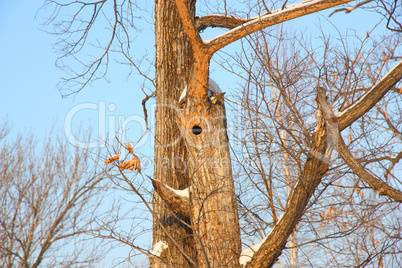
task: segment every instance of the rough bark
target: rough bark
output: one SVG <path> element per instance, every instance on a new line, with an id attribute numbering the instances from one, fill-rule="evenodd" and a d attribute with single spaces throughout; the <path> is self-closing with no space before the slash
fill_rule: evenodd
<path id="1" fill-rule="evenodd" d="M 203 94 L 188 95 L 181 122 L 182 130 L 186 138 L 191 166 L 190 210 L 192 227 L 198 253 L 198 267 L 238 267 L 241 248 L 240 234 L 236 200 L 226 128 L 226 120 L 223 99 L 216 101 L 203 98 Z M 200 87 L 208 86 L 203 79 L 197 79 L 197 70 L 194 81 L 195 91 L 204 90 Z"/>
<path id="2" fill-rule="evenodd" d="M 182 89 L 192 75 L 190 71 L 193 65 L 192 48 L 182 26 L 174 1 L 167 1 L 157 0 L 155 6 L 156 69 L 156 112 L 155 141 L 154 178 L 175 189 L 186 189 L 189 185 L 186 150 L 184 143 L 180 136 L 180 132 L 177 123 L 177 103 Z M 186 254 L 192 259 L 196 259 L 196 252 L 188 218 L 174 213 L 164 202 L 158 194 L 154 194 L 153 203 L 153 209 L 156 215 L 169 233 Z M 163 254 L 164 260 L 168 265 L 155 258 L 151 258 L 151 267 L 192 267 L 191 263 L 170 240 L 160 226 L 158 219 L 154 219 L 153 230 L 153 245 L 159 241 L 165 241 L 168 245 L 167 254 Z M 194 2 L 189 7 L 189 12 L 195 13 Z"/>
<path id="3" fill-rule="evenodd" d="M 190 206 L 191 224 L 198 254 L 197 259 L 199 267 L 238 267 L 241 248 L 241 244 L 238 213 L 231 164 L 226 125 L 226 116 L 223 101 L 223 94 L 219 94 L 214 100 L 208 98 L 209 80 L 209 63 L 211 56 L 205 48 L 198 32 L 195 27 L 194 17 L 190 14 L 184 0 L 176 0 L 177 7 L 186 33 L 192 45 L 194 55 L 193 77 L 187 86 L 187 95 L 183 115 L 179 118 L 182 133 L 185 138 L 191 170 Z"/>
<path id="4" fill-rule="evenodd" d="M 157 103 L 177 103 L 181 92 L 177 92 L 177 88 L 183 89 L 188 86 L 187 97 L 182 115 L 176 118 L 186 142 L 189 172 L 179 175 L 174 173 L 175 168 L 169 168 L 167 177 L 166 170 L 158 166 L 163 158 L 169 158 L 168 164 L 173 162 L 175 155 L 185 155 L 185 147 L 181 145 L 173 145 L 174 149 L 155 149 L 155 173 L 154 178 L 176 189 L 187 188 L 190 181 L 190 217 L 193 237 L 188 233 L 191 244 L 186 251 L 191 247 L 197 254 L 196 258 L 198 267 L 239 267 L 239 256 L 241 248 L 239 225 L 226 128 L 225 111 L 222 100 L 213 103 L 207 96 L 209 69 L 209 60 L 217 50 L 251 33 L 272 25 L 321 10 L 349 2 L 354 0 L 322 0 L 308 1 L 273 12 L 241 25 L 214 39 L 204 42 L 201 38 L 195 25 L 194 11 L 186 0 L 176 0 L 178 15 L 174 10 L 174 17 L 161 16 L 159 12 L 172 12 L 171 1 L 157 1 L 156 14 L 157 21 L 156 38 L 162 49 L 157 44 L 157 60 L 156 65 L 159 84 L 157 84 Z M 304 209 L 328 168 L 328 162 L 333 146 L 328 142 L 329 128 L 321 118 L 313 138 L 309 155 L 299 181 L 282 219 L 272 231 L 266 241 L 248 265 L 250 267 L 268 267 L 273 265 L 281 253 L 291 233 L 303 214 Z M 168 128 L 158 126 L 156 136 L 156 144 L 169 143 L 177 132 L 176 126 Z M 177 43 L 174 53 L 159 58 L 158 53 L 169 48 L 176 38 L 184 38 L 178 32 L 188 37 L 186 45 L 191 44 L 191 48 L 177 50 Z M 170 121 L 176 112 L 168 112 L 162 117 L 162 108 L 158 107 L 157 114 L 157 126 Z M 166 217 L 168 208 L 160 203 L 156 196 L 153 204 L 159 207 L 158 213 Z M 171 64 L 180 56 L 192 59 L 187 64 L 175 66 Z M 154 234 L 154 243 L 164 236 L 159 230 L 159 234 Z M 175 71 L 182 66 L 186 66 L 186 74 Z M 183 79 L 179 82 L 171 82 L 180 79 L 180 75 L 191 79 Z M 173 98 L 172 102 L 166 102 L 166 99 Z M 158 19 L 165 22 L 158 25 Z M 160 66 L 170 65 L 167 69 Z M 179 23 L 178 14 L 183 24 Z M 176 23 L 181 24 L 178 29 Z M 170 5 L 169 10 L 165 5 Z M 158 230 L 154 226 L 154 232 Z"/>

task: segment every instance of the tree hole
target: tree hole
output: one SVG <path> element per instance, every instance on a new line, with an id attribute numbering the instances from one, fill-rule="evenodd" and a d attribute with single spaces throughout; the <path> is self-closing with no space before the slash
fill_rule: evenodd
<path id="1" fill-rule="evenodd" d="M 194 125 L 192 129 L 192 132 L 194 135 L 198 135 L 202 133 L 202 128 L 200 126 L 196 125 Z"/>

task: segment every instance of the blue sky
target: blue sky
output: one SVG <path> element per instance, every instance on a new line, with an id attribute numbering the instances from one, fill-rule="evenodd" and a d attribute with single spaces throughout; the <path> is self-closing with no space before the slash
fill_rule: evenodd
<path id="1" fill-rule="evenodd" d="M 115 63 L 110 70 L 109 80 L 99 80 L 87 87 L 78 94 L 63 99 L 56 86 L 60 80 L 66 74 L 55 66 L 57 55 L 52 46 L 57 37 L 44 32 L 41 25 L 44 21 L 42 17 L 35 18 L 36 13 L 44 1 L 19 0 L 21 1 L 0 0 L 0 32 L 1 36 L 0 49 L 0 120 L 2 124 L 6 118 L 13 127 L 10 135 L 13 136 L 20 132 L 32 131 L 40 139 L 49 133 L 53 127 L 56 131 L 65 129 L 65 122 L 71 121 L 73 132 L 81 128 L 86 130 L 88 126 L 93 127 L 95 132 L 94 137 L 100 132 L 101 136 L 108 132 L 109 128 L 113 128 L 113 124 L 108 122 L 115 121 L 116 129 L 119 118 L 125 120 L 134 140 L 138 138 L 144 127 L 143 115 L 141 101 L 144 97 L 136 80 L 127 76 L 130 70 L 125 66 Z M 73 115 L 72 120 L 65 118 L 69 116 Z M 102 129 L 102 123 L 106 127 L 106 131 Z M 72 109 L 77 111 L 72 115 Z M 101 122 L 104 118 L 107 122 Z M 151 32 L 149 37 L 153 38 Z"/>

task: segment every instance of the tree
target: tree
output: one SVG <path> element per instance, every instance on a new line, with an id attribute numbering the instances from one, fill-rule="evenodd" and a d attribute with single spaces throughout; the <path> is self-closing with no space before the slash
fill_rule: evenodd
<path id="1" fill-rule="evenodd" d="M 283 156 L 285 183 L 281 185 L 287 189 L 286 203 L 275 204 L 275 179 L 271 161 L 267 166 L 262 162 L 257 166 L 270 172 L 260 170 L 258 176 L 247 175 L 250 181 L 261 179 L 266 189 L 256 188 L 259 193 L 268 197 L 271 221 L 261 226 L 272 228 L 258 244 L 241 252 L 242 244 L 238 208 L 256 219 L 257 213 L 243 205 L 241 195 L 236 196 L 227 130 L 225 105 L 231 100 L 222 93 L 210 91 L 209 69 L 210 61 L 216 52 L 240 39 L 260 33 L 261 37 L 248 39 L 252 42 L 265 38 L 264 29 L 296 18 L 351 2 L 351 0 L 327 0 L 305 1 L 291 5 L 286 2 L 274 2 L 259 1 L 248 6 L 249 12 L 243 18 L 224 2 L 223 6 L 204 3 L 206 10 L 217 11 L 214 15 L 196 16 L 196 1 L 155 1 L 155 79 L 150 79 L 140 66 L 130 55 L 130 27 L 135 27 L 134 12 L 141 12 L 141 8 L 131 1 L 68 2 L 64 4 L 46 0 L 44 8 L 55 8 L 48 23 L 55 22 L 62 8 L 74 13 L 73 19 L 55 23 L 57 33 L 64 37 L 61 61 L 69 57 L 77 57 L 88 41 L 90 32 L 102 11 L 111 30 L 111 37 L 102 45 L 95 46 L 102 52 L 85 66 L 84 71 L 65 80 L 64 87 L 78 82 L 78 91 L 94 79 L 104 76 L 107 68 L 101 69 L 113 51 L 119 50 L 133 67 L 155 86 L 155 92 L 146 96 L 143 103 L 151 96 L 156 95 L 155 156 L 152 183 L 155 190 L 151 207 L 147 205 L 153 217 L 153 241 L 156 248 L 151 256 L 151 267 L 238 267 L 241 263 L 248 267 L 271 267 L 283 252 L 292 233 L 296 235 L 303 222 L 316 231 L 319 223 L 308 222 L 303 216 L 308 210 L 319 204 L 329 185 L 323 182 L 323 177 L 331 176 L 332 168 L 331 155 L 336 149 L 347 166 L 356 176 L 369 187 L 396 202 L 401 202 L 400 184 L 396 178 L 386 181 L 367 171 L 370 162 L 382 165 L 386 160 L 391 162 L 390 175 L 400 159 L 400 135 L 397 130 L 401 120 L 397 113 L 387 124 L 391 139 L 399 141 L 386 144 L 387 150 L 393 151 L 392 157 L 373 159 L 381 155 L 380 151 L 358 159 L 351 152 L 351 145 L 346 146 L 340 133 L 351 128 L 375 106 L 381 108 L 383 97 L 391 91 L 399 92 L 397 84 L 402 76 L 402 62 L 387 72 L 392 59 L 399 59 L 399 38 L 384 51 L 384 58 L 367 61 L 355 68 L 356 58 L 350 58 L 347 53 L 335 55 L 330 62 L 326 56 L 332 49 L 330 43 L 324 43 L 323 62 L 319 63 L 311 50 L 301 59 L 297 53 L 289 54 L 283 51 L 283 60 L 274 62 L 269 46 L 254 48 L 255 56 L 265 61 L 261 72 L 250 67 L 247 79 L 257 90 L 254 97 L 250 92 L 243 91 L 246 108 L 259 116 L 261 111 L 252 108 L 272 99 L 276 118 L 270 115 L 279 139 L 277 151 Z M 362 1 L 349 8 L 341 8 L 333 12 L 345 11 L 349 13 L 358 8 L 380 8 L 394 31 L 401 31 L 397 15 L 400 7 L 384 2 Z M 254 132 L 254 142 L 258 141 L 256 148 L 249 151 L 253 163 L 269 151 L 274 142 L 269 134 L 264 141 Z M 199 32 L 210 27 L 222 27 L 230 30 L 209 40 L 203 40 Z M 145 198 L 120 168 L 122 180 L 147 203 Z M 306 118 L 317 113 L 315 128 L 307 125 Z M 270 129 L 260 119 L 252 129 Z M 361 129 L 364 142 L 362 146 L 371 145 L 366 132 Z M 302 248 L 293 237 L 291 243 L 293 248 Z M 389 98 L 397 101 L 394 107 L 398 107 L 398 92 Z M 84 17 L 86 8 L 91 8 L 88 21 Z M 328 211 L 330 216 L 336 204 L 330 204 Z M 292 266 L 296 263 L 296 253 L 292 252 Z M 352 197 L 346 201 L 351 208 L 354 201 Z M 267 88 L 272 88 L 272 94 L 264 95 Z M 369 66 L 380 67 L 376 74 Z M 335 115 L 334 108 L 343 110 Z M 259 146 L 266 149 L 260 153 Z M 248 149 L 247 140 L 242 140 Z M 313 69 L 321 71 L 315 75 Z M 115 162 L 118 168 L 122 162 Z M 332 74 L 336 79 L 328 79 Z M 358 52 L 357 59 L 363 56 Z M 315 98 L 318 104 L 312 105 Z"/>
<path id="2" fill-rule="evenodd" d="M 103 173 L 97 171 L 90 159 L 89 151 L 77 148 L 73 149 L 60 139 L 53 141 L 50 137 L 44 141 L 42 146 L 38 146 L 32 135 L 19 135 L 17 139 L 13 141 L 6 136 L 9 131 L 6 123 L 0 132 L 1 142 L 0 167 L 1 174 L 0 201 L 0 262 L 2 267 L 41 267 L 72 266 L 77 267 L 93 265 L 99 262 L 107 250 L 102 241 L 92 239 L 91 233 L 94 229 L 102 227 L 98 221 L 104 218 L 103 214 L 111 213 L 100 206 L 106 196 L 105 189 L 107 178 Z"/>
<path id="3" fill-rule="evenodd" d="M 283 212 L 299 180 L 299 175 L 303 169 L 309 136 L 314 130 L 315 92 L 307 89 L 317 81 L 331 85 L 332 98 L 334 107 L 341 107 L 353 94 L 365 94 L 360 89 L 370 87 L 363 84 L 373 82 L 357 75 L 363 67 L 367 77 L 378 77 L 378 73 L 386 72 L 384 62 L 373 60 L 381 57 L 382 51 L 401 37 L 387 37 L 376 45 L 365 39 L 349 36 L 348 41 L 351 45 L 336 46 L 334 40 L 324 39 L 325 53 L 321 54 L 309 44 L 303 42 L 302 36 L 296 36 L 293 42 L 284 42 L 290 39 L 285 31 L 266 31 L 245 41 L 253 48 L 232 57 L 232 62 L 225 61 L 226 68 L 239 66 L 238 74 L 248 78 L 244 88 L 240 88 L 235 107 L 242 109 L 233 135 L 236 151 L 234 159 L 238 170 L 234 173 L 239 176 L 239 202 L 244 233 L 252 237 L 257 233 L 261 240 L 266 236 L 266 231 L 276 225 L 278 216 Z M 348 166 L 337 157 L 331 157 L 331 168 L 326 174 L 309 203 L 288 245 L 287 256 L 280 259 L 284 267 L 307 266 L 341 267 L 361 266 L 382 261 L 385 255 L 388 260 L 386 266 L 398 266 L 400 249 L 399 222 L 400 212 L 398 204 L 390 205 L 389 201 L 364 190 L 367 186 L 349 172 Z M 366 144 L 367 140 L 377 140 L 367 133 L 377 133 L 375 122 L 383 122 L 378 113 L 372 111 L 352 125 L 350 134 L 344 134 L 355 157 L 379 177 L 385 177 L 393 160 L 385 155 L 399 155 L 400 139 L 393 129 L 383 125 L 382 137 L 391 137 L 391 142 Z M 395 103 L 400 103 L 400 94 L 398 90 L 389 94 L 381 100 L 381 108 L 390 111 Z M 390 114 L 394 123 L 400 122 L 400 112 Z M 345 62 L 355 62 L 347 69 L 342 69 Z M 316 76 L 319 69 L 326 71 L 325 75 Z M 370 65 L 360 64 L 369 61 Z"/>

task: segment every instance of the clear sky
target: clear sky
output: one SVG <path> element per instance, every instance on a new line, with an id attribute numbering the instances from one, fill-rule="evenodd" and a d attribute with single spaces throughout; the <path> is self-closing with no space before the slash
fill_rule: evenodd
<path id="1" fill-rule="evenodd" d="M 32 131 L 40 139 L 50 132 L 52 128 L 69 132 L 69 126 L 74 134 L 81 126 L 85 131 L 89 125 L 94 128 L 94 138 L 101 138 L 111 130 L 117 127 L 117 123 L 121 120 L 125 121 L 133 140 L 139 138 L 141 132 L 145 130 L 141 102 L 144 96 L 139 86 L 140 81 L 128 76 L 129 67 L 114 63 L 107 80 L 99 80 L 87 87 L 78 94 L 64 99 L 56 87 L 60 79 L 66 74 L 55 66 L 57 55 L 52 46 L 58 37 L 44 32 L 41 25 L 45 20 L 40 17 L 35 18 L 36 13 L 44 1 L 21 0 L 17 1 L 7 0 L 0 0 L 0 119 L 1 125 L 6 118 L 14 126 L 10 135 L 15 135 L 19 132 Z M 153 39 L 152 33 L 149 33 L 149 38 Z"/>

